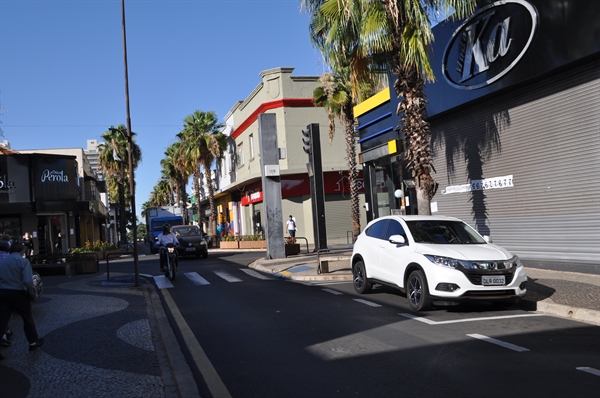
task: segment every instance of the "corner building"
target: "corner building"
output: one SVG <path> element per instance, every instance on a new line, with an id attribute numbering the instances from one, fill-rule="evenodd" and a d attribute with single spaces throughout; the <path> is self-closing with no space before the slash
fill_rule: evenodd
<path id="1" fill-rule="evenodd" d="M 258 115 L 264 113 L 276 114 L 278 147 L 284 149 L 285 157 L 279 161 L 282 197 L 282 213 L 285 218 L 280 221 L 283 230 L 288 215 L 294 215 L 298 228 L 297 236 L 306 238 L 310 244 L 314 243 L 313 230 L 312 205 L 307 168 L 308 157 L 302 147 L 302 130 L 312 123 L 319 123 L 325 198 L 325 210 L 328 244 L 352 242 L 352 220 L 350 214 L 350 197 L 346 158 L 346 147 L 343 127 L 338 122 L 335 135 L 330 144 L 328 133 L 328 118 L 325 109 L 314 105 L 312 98 L 314 89 L 319 85 L 318 76 L 293 76 L 293 67 L 280 67 L 260 72 L 261 81 L 245 100 L 237 102 L 226 116 L 226 132 L 231 138 L 231 148 L 223 166 L 226 172 L 221 174 L 220 192 L 215 195 L 217 202 L 220 219 L 230 222 L 236 234 L 249 235 L 265 231 L 264 224 L 266 219 L 262 193 L 259 145 Z"/>

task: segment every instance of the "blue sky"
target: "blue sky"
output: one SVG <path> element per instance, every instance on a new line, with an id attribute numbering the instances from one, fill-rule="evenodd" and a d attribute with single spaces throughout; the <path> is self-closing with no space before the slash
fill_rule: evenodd
<path id="1" fill-rule="evenodd" d="M 160 176 L 160 161 L 182 127 L 182 119 L 196 110 L 215 111 L 220 122 L 238 100 L 244 100 L 261 80 L 258 74 L 263 70 L 284 66 L 295 67 L 294 75 L 319 75 L 325 70 L 319 54 L 311 45 L 308 33 L 309 15 L 300 12 L 300 0 L 156 0 L 125 0 L 131 121 L 143 159 L 136 173 L 136 199 L 137 215 Z M 86 139 L 99 139 L 110 125 L 126 124 L 126 113 L 120 0 L 0 0 L 0 95 L 2 140 L 8 140 L 13 150 L 86 147 Z"/>

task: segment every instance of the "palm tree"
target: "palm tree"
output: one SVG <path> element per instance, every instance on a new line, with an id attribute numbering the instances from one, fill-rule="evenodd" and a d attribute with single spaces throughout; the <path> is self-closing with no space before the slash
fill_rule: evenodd
<path id="1" fill-rule="evenodd" d="M 161 161 L 163 179 L 169 182 L 170 198 L 170 204 L 183 206 L 184 223 L 188 224 L 187 213 L 185 207 L 187 203 L 187 197 L 186 188 L 191 172 L 189 165 L 179 154 L 181 150 L 182 142 L 178 141 L 168 147 L 165 153 L 165 157 Z"/>
<path id="2" fill-rule="evenodd" d="M 328 113 L 329 123 L 329 138 L 332 142 L 335 132 L 335 118 L 337 117 L 344 127 L 348 170 L 349 174 L 351 215 L 354 241 L 360 233 L 360 207 L 354 124 L 353 107 L 373 93 L 376 82 L 376 74 L 369 68 L 368 55 L 363 46 L 363 36 L 367 35 L 372 22 L 367 22 L 378 15 L 367 11 L 373 7 L 361 0 L 348 1 L 348 12 L 339 7 L 336 0 L 330 1 L 306 1 L 302 4 L 307 7 L 311 13 L 311 21 L 309 29 L 312 42 L 322 53 L 332 72 L 323 74 L 320 79 L 320 86 L 313 91 L 315 105 L 324 107 Z"/>
<path id="3" fill-rule="evenodd" d="M 184 118 L 184 128 L 177 136 L 182 143 L 180 150 L 183 159 L 185 159 L 191 167 L 193 178 L 194 189 L 197 195 L 199 195 L 200 189 L 200 166 L 204 171 L 208 192 L 208 197 L 211 213 L 209 226 L 211 235 L 216 235 L 216 209 L 214 201 L 214 191 L 211 171 L 211 167 L 214 161 L 220 162 L 227 147 L 227 136 L 220 132 L 224 125 L 217 123 L 217 115 L 212 111 L 204 112 L 198 110 Z M 199 196 L 196 204 L 199 217 L 199 224 L 201 221 L 200 200 Z"/>
<path id="4" fill-rule="evenodd" d="M 419 214 L 431 214 L 430 203 L 437 190 L 437 184 L 430 173 L 433 171 L 429 124 L 425 121 L 426 100 L 424 88 L 425 81 L 433 81 L 434 76 L 429 60 L 429 47 L 433 40 L 430 16 L 449 15 L 453 18 L 463 18 L 472 12 L 476 4 L 476 0 L 380 0 L 303 0 L 303 4 L 310 10 L 315 10 L 329 3 L 331 7 L 335 6 L 345 15 L 347 20 L 355 20 L 361 9 L 379 16 L 381 9 L 385 10 L 386 18 L 364 18 L 361 23 L 368 26 L 364 29 L 369 33 L 360 37 L 363 42 L 363 47 L 373 63 L 380 64 L 380 55 L 386 55 L 389 69 L 397 78 L 393 85 L 395 92 L 402 100 L 397 109 L 397 114 L 403 115 L 399 128 L 404 132 L 405 140 L 407 165 L 415 180 Z M 364 59 L 364 53 L 352 62 L 361 63 Z M 357 2 L 373 7 L 361 8 L 356 5 Z"/>
<path id="5" fill-rule="evenodd" d="M 127 205 L 130 204 L 130 190 L 124 188 L 130 184 L 129 176 L 127 172 L 129 168 L 128 137 L 127 129 L 123 124 L 116 127 L 111 126 L 102 136 L 104 143 L 99 144 L 99 160 L 104 173 L 106 176 L 109 195 L 109 199 L 111 203 L 119 203 L 119 212 L 120 216 L 119 225 L 120 240 L 125 241 L 127 234 L 127 226 L 128 222 L 136 222 L 136 220 L 126 220 L 132 217 L 133 211 L 127 217 Z M 141 151 L 138 145 L 132 142 L 132 153 L 133 169 L 135 170 L 141 160 Z M 132 132 L 132 139 L 133 141 L 136 133 Z"/>

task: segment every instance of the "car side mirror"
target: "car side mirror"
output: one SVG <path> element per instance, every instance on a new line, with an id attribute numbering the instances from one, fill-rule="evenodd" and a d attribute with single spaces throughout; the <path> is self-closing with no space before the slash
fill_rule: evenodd
<path id="1" fill-rule="evenodd" d="M 493 243 L 493 242 L 490 236 L 486 235 L 484 235 L 483 238 L 487 243 Z"/>
<path id="2" fill-rule="evenodd" d="M 398 244 L 402 245 L 406 244 L 406 239 L 401 235 L 393 235 L 389 237 L 388 241 L 393 244 Z"/>

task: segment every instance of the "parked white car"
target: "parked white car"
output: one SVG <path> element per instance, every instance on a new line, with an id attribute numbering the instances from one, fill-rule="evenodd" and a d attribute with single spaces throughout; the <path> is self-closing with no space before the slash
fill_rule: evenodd
<path id="1" fill-rule="evenodd" d="M 467 224 L 457 218 L 440 216 L 385 216 L 370 222 L 356 240 L 352 256 L 353 284 L 357 293 L 367 293 L 375 283 L 396 287 L 405 292 L 411 308 L 416 311 L 427 310 L 436 302 L 456 302 L 468 300 L 484 300 L 514 303 L 526 293 L 527 276 L 519 258 L 500 246 L 492 244 L 488 236 L 483 237 Z"/>

